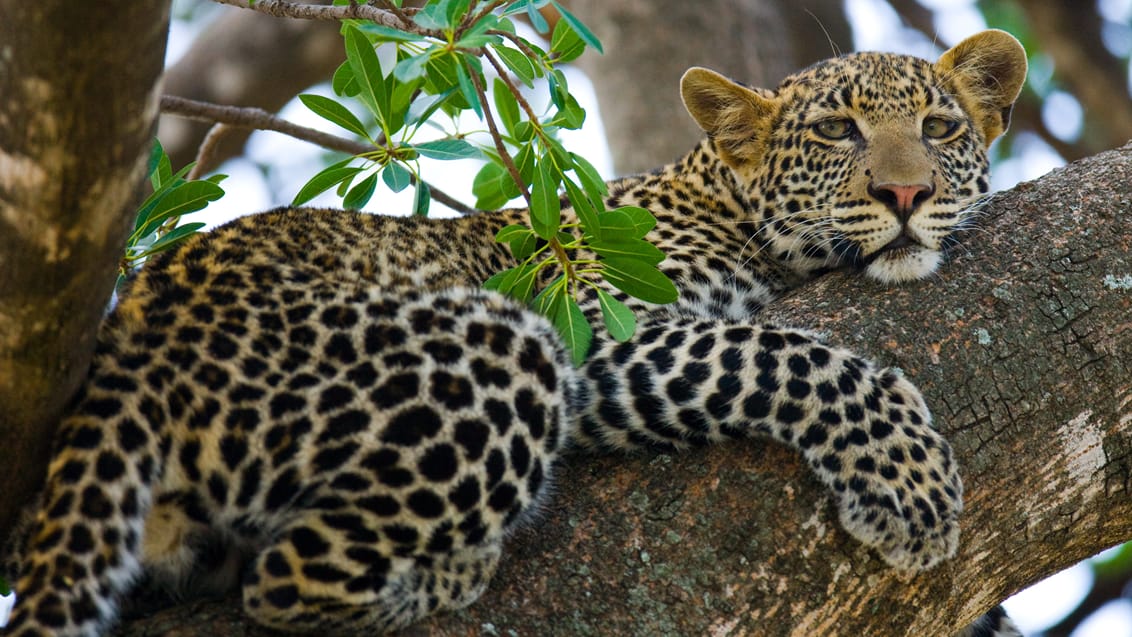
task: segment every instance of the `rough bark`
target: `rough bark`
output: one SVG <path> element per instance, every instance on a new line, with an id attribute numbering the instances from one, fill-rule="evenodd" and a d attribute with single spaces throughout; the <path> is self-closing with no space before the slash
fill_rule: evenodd
<path id="1" fill-rule="evenodd" d="M 137 185 L 144 176 L 157 111 L 158 87 L 168 29 L 168 0 L 109 0 L 99 3 L 76 3 L 63 0 L 0 0 L 0 187 L 0 436 L 3 440 L 4 487 L 0 490 L 0 538 L 28 493 L 33 493 L 42 479 L 50 437 L 67 400 L 84 377 L 99 319 L 112 291 L 116 269 L 129 227 Z"/>
<path id="2" fill-rule="evenodd" d="M 753 86 L 772 87 L 791 72 L 832 55 L 852 49 L 852 38 L 840 0 L 706 0 L 694 3 L 683 0 L 571 0 L 567 4 L 601 39 L 606 55 L 585 54 L 578 63 L 593 81 L 617 174 L 641 172 L 673 160 L 697 142 L 702 134 L 685 112 L 676 88 L 682 75 L 690 66 L 705 66 Z"/>
<path id="3" fill-rule="evenodd" d="M 672 456 L 574 458 L 560 475 L 557 498 L 538 522 L 511 540 L 500 572 L 480 603 L 405 631 L 411 635 L 949 635 L 1006 596 L 1107 547 L 1132 538 L 1132 368 L 1132 145 L 1082 161 L 992 199 L 983 209 L 980 227 L 935 281 L 889 289 L 855 276 L 833 275 L 769 309 L 765 318 L 828 332 L 831 340 L 901 368 L 922 388 L 942 430 L 954 444 L 967 486 L 962 545 L 958 557 L 927 573 L 908 577 L 893 571 L 841 531 L 825 493 L 792 452 L 771 443 L 750 441 Z M 232 601 L 168 610 L 129 626 L 124 634 L 208 634 L 269 634 L 243 625 Z"/>

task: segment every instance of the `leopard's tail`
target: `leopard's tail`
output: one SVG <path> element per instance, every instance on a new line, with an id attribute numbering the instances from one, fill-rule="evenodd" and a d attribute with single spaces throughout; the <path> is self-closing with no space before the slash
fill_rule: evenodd
<path id="1" fill-rule="evenodd" d="M 164 463 L 159 434 L 167 418 L 164 402 L 118 368 L 122 358 L 104 350 L 97 353 L 85 391 L 74 412 L 61 423 L 39 504 L 7 543 L 14 555 L 4 557 L 4 569 L 19 573 L 12 581 L 17 599 L 8 624 L 0 634 L 27 637 L 44 635 L 81 636 L 100 634 L 117 616 L 117 599 L 128 590 L 139 574 L 142 530 L 151 499 L 151 489 Z"/>

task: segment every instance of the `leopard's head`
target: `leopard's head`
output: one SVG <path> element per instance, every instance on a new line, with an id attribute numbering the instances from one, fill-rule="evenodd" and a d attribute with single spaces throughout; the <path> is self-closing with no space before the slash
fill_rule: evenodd
<path id="1" fill-rule="evenodd" d="M 1026 55 L 1016 38 L 1002 31 L 991 30 L 970 37 L 943 54 L 935 63 L 908 56 L 883 53 L 858 53 L 823 61 L 785 79 L 775 91 L 747 88 L 707 69 L 693 68 L 683 76 L 681 87 L 686 108 L 711 139 L 718 157 L 729 167 L 758 215 L 755 241 L 787 267 L 802 275 L 847 265 L 863 267 L 868 276 L 889 283 L 925 278 L 936 270 L 955 233 L 969 217 L 972 203 L 989 190 L 987 146 L 1004 132 L 1026 74 Z"/>

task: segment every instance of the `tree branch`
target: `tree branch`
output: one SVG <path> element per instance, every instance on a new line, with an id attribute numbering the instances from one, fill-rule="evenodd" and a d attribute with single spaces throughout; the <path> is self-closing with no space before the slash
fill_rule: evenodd
<path id="1" fill-rule="evenodd" d="M 963 469 L 967 502 L 960 555 L 931 571 L 911 578 L 895 572 L 840 530 L 825 492 L 794 454 L 774 444 L 752 441 L 673 456 L 574 458 L 557 477 L 558 495 L 541 519 L 509 541 L 499 573 L 481 601 L 460 612 L 442 615 L 404 633 L 408 635 L 480 635 L 489 624 L 498 634 L 578 635 L 582 634 L 949 635 L 1013 592 L 1132 536 L 1132 499 L 1127 492 L 1132 469 L 1132 282 L 1132 218 L 1125 210 L 1132 199 L 1132 145 L 1072 165 L 993 199 L 982 208 L 983 226 L 937 280 L 890 289 L 856 276 L 833 275 L 768 309 L 764 318 L 829 332 L 832 341 L 901 368 L 922 388 Z M 192 621 L 207 635 L 239 617 L 238 602 L 193 605 Z M 130 627 L 129 635 L 178 621 L 175 609 Z"/>
<path id="2" fill-rule="evenodd" d="M 427 29 L 423 29 L 410 20 L 404 19 L 410 15 L 413 9 L 404 9 L 401 15 L 393 11 L 379 8 L 366 4 L 352 3 L 348 5 L 333 6 L 291 2 L 280 0 L 212 0 L 217 3 L 251 10 L 276 17 L 311 20 L 338 21 L 353 19 L 370 20 L 378 24 L 426 36 L 443 38 L 443 32 Z"/>
<path id="3" fill-rule="evenodd" d="M 277 132 L 330 149 L 353 155 L 360 155 L 374 151 L 373 145 L 352 140 L 293 123 L 258 108 L 227 106 L 198 101 L 170 95 L 164 95 L 161 100 L 162 112 L 197 120 L 225 124 L 258 130 L 268 130 Z"/>
<path id="4" fill-rule="evenodd" d="M 168 95 L 161 98 L 161 108 L 163 112 L 197 120 L 220 123 L 232 126 L 277 132 L 330 149 L 353 155 L 362 155 L 374 151 L 374 146 L 334 135 L 287 121 L 259 108 L 224 106 Z M 431 198 L 462 214 L 474 214 L 476 210 L 429 184 Z M 202 144 L 202 153 L 197 159 L 203 163 L 214 157 L 208 144 Z M 193 171 L 200 174 L 207 172 L 211 167 L 203 167 L 199 164 Z"/>

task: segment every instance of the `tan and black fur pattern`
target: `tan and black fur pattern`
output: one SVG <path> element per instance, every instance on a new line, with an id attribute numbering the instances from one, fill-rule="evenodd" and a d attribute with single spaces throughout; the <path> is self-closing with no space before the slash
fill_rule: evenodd
<path id="1" fill-rule="evenodd" d="M 610 182 L 608 206 L 646 206 L 659 222 L 649 236 L 668 256 L 661 266 L 681 290 L 679 302 L 659 308 L 611 291 L 639 311 L 638 333 L 626 344 L 598 335 L 582 367 L 572 368 L 550 324 L 523 307 L 479 287 L 487 277 L 513 263 L 494 231 L 524 219 L 524 211 L 503 211 L 444 221 L 382 217 L 331 210 L 281 209 L 237 220 L 157 258 L 136 275 L 101 331 L 89 380 L 74 412 L 61 424 L 40 507 L 12 542 L 5 562 L 20 596 L 7 635 L 96 635 L 115 619 L 118 602 L 142 571 L 177 592 L 240 585 L 247 613 L 265 625 L 291 630 L 367 634 L 401 627 L 428 614 L 474 602 L 490 582 L 506 531 L 538 509 L 564 450 L 675 450 L 738 438 L 767 437 L 798 449 L 831 492 L 845 529 L 898 569 L 924 570 L 951 556 L 957 547 L 963 487 L 948 444 L 933 428 L 925 401 L 906 378 L 803 331 L 760 324 L 757 314 L 780 294 L 834 268 L 855 267 L 884 282 L 918 279 L 933 273 L 976 198 L 988 191 L 986 147 L 1002 130 L 1025 73 L 1025 56 L 1012 36 L 991 30 L 965 41 L 934 64 L 906 56 L 870 53 L 833 58 L 790 77 L 775 91 L 749 89 L 700 68 L 683 78 L 683 98 L 708 137 L 687 156 L 652 173 Z M 581 301 L 591 319 L 599 312 L 595 293 Z"/>

